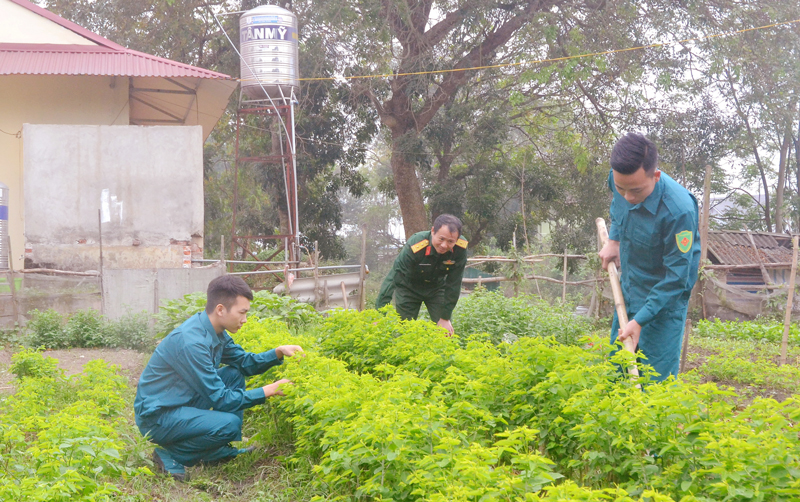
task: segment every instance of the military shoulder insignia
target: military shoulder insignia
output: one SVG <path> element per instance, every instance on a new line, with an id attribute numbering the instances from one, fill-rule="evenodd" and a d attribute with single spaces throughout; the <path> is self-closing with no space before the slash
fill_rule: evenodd
<path id="1" fill-rule="evenodd" d="M 464 249 L 467 249 L 468 243 L 468 241 L 464 239 L 459 238 L 456 242 L 455 245 L 460 247 Z"/>
<path id="2" fill-rule="evenodd" d="M 693 241 L 693 232 L 686 230 L 676 234 L 676 240 L 678 248 L 682 253 L 687 253 L 691 248 Z"/>
<path id="3" fill-rule="evenodd" d="M 429 242 L 427 239 L 423 239 L 423 240 L 411 246 L 411 249 L 413 253 L 417 253 L 418 252 L 427 246 L 428 246 Z"/>

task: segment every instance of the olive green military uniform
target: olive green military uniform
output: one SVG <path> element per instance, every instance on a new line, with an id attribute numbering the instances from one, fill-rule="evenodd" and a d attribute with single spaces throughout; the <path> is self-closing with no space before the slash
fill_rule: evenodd
<path id="1" fill-rule="evenodd" d="M 441 319 L 450 320 L 460 294 L 462 277 L 467 260 L 467 242 L 463 237 L 459 238 L 452 251 L 440 255 L 431 243 L 431 231 L 414 233 L 407 241 L 382 284 L 376 304 L 376 309 L 390 303 L 394 294 L 396 310 L 403 319 L 416 319 L 423 301 L 433 321 L 437 322 Z"/>

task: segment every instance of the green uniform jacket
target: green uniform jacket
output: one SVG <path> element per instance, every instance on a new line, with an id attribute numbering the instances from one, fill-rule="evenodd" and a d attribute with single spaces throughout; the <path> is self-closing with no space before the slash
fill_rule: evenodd
<path id="1" fill-rule="evenodd" d="M 467 260 L 467 242 L 462 236 L 450 252 L 440 255 L 431 244 L 431 231 L 417 232 L 409 238 L 397 257 L 391 270 L 384 280 L 376 302 L 376 308 L 380 308 L 391 302 L 396 287 L 406 289 L 428 296 L 440 290 L 444 289 L 444 303 L 441 307 L 441 318 L 449 321 L 460 295 L 462 277 Z"/>

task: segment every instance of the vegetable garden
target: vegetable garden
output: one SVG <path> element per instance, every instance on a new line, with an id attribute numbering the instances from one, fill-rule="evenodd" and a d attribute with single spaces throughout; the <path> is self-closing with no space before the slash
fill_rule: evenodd
<path id="1" fill-rule="evenodd" d="M 260 449 L 255 460 L 237 460 L 223 467 L 198 467 L 185 488 L 149 471 L 149 448 L 132 424 L 132 391 L 112 367 L 100 362 L 89 363 L 82 375 L 66 378 L 36 349 L 16 353 L 11 370 L 19 377 L 15 394 L 2 398 L 0 497 L 4 500 L 365 500 L 402 501 L 610 500 L 693 501 L 730 500 L 778 501 L 800 499 L 800 397 L 791 397 L 800 382 L 798 334 L 793 332 L 791 363 L 777 369 L 772 328 L 758 323 L 699 322 L 692 341 L 700 350 L 689 357 L 693 369 L 674 382 L 640 388 L 616 371 L 629 355 L 607 344 L 607 326 L 596 326 L 559 305 L 554 307 L 534 298 L 507 298 L 482 290 L 461 301 L 453 321 L 460 338 L 450 338 L 428 321 L 400 321 L 393 310 L 337 311 L 323 318 L 305 306 L 264 294 L 254 302 L 254 317 L 233 337 L 249 351 L 263 351 L 287 343 L 303 345 L 307 354 L 249 382 L 254 387 L 285 377 L 293 381 L 283 396 L 245 413 L 245 432 Z M 170 306 L 159 321 L 163 326 L 203 305 L 194 297 Z M 280 478 L 253 478 L 255 471 L 280 470 Z"/>

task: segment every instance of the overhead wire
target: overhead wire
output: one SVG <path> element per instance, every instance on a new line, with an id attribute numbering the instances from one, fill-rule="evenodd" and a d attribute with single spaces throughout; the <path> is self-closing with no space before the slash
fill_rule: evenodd
<path id="1" fill-rule="evenodd" d="M 655 43 L 620 49 L 612 49 L 608 50 L 561 57 L 522 61 L 470 67 L 413 72 L 391 73 L 368 75 L 340 76 L 328 77 L 310 77 L 300 78 L 301 81 L 324 81 L 341 80 L 370 79 L 452 73 L 457 72 L 472 71 L 556 62 L 615 54 L 627 52 L 657 48 L 702 41 L 723 37 L 739 35 L 744 33 L 783 26 L 800 23 L 800 18 L 789 21 L 774 23 L 757 27 L 746 28 L 738 30 L 660 43 Z M 240 81 L 245 81 L 250 79 L 236 79 Z"/>

